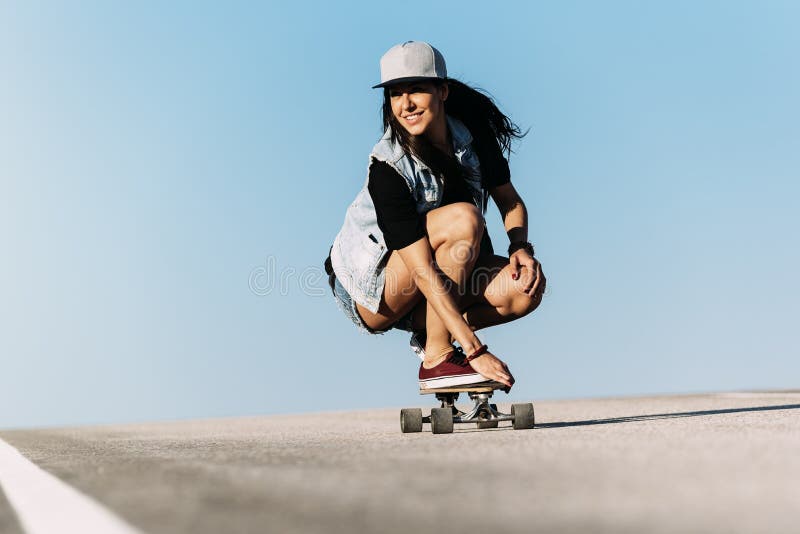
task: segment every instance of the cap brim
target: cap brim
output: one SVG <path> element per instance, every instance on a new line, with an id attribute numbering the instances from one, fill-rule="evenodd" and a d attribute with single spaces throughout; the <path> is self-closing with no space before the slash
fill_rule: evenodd
<path id="1" fill-rule="evenodd" d="M 412 77 L 398 78 L 386 81 L 372 87 L 373 88 L 382 88 L 397 84 L 404 83 L 408 83 L 418 81 L 422 81 L 437 80 L 446 81 L 446 78 L 438 77 L 421 77 Z"/>

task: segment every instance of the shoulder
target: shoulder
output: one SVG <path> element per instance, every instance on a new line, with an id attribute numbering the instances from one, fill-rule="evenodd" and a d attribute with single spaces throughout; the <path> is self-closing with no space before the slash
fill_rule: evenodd
<path id="1" fill-rule="evenodd" d="M 508 161 L 503 152 L 497 140 L 493 137 L 488 137 L 473 141 L 473 149 L 478 156 L 481 167 L 481 171 L 485 188 L 490 189 L 502 185 L 510 181 L 510 169 Z"/>
<path id="2" fill-rule="evenodd" d="M 403 180 L 401 174 L 390 164 L 385 161 L 373 158 L 370 162 L 369 169 L 369 176 L 370 182 Z"/>
<path id="3" fill-rule="evenodd" d="M 371 153 L 371 157 L 385 162 L 396 163 L 406 155 L 405 152 L 401 146 L 393 141 L 391 131 L 391 127 L 386 129 L 383 135 L 373 147 Z"/>
<path id="4" fill-rule="evenodd" d="M 403 176 L 390 164 L 384 161 L 378 159 L 372 158 L 370 162 L 368 177 L 368 187 L 373 196 L 387 196 L 406 195 L 411 193 L 409 185 Z"/>
<path id="5" fill-rule="evenodd" d="M 507 164 L 507 160 L 496 138 L 487 136 L 483 138 L 474 140 L 472 144 L 474 150 L 483 159 L 491 160 L 494 162 L 502 160 Z"/>

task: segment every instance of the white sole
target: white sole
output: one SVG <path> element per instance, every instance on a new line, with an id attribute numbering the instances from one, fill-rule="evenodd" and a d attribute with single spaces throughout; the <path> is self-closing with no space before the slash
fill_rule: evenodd
<path id="1" fill-rule="evenodd" d="M 474 374 L 440 377 L 419 381 L 419 386 L 421 390 L 428 389 L 434 389 L 457 386 L 477 384 L 490 381 L 489 379 L 477 373 Z"/>

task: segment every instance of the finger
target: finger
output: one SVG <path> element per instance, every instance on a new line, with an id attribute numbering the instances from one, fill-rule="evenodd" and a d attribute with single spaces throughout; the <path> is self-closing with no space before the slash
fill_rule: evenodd
<path id="1" fill-rule="evenodd" d="M 535 271 L 527 270 L 530 274 L 526 277 L 526 281 L 522 290 L 524 293 L 529 295 L 536 282 Z"/>
<path id="2" fill-rule="evenodd" d="M 508 378 L 509 382 L 513 385 L 513 384 L 515 381 L 515 380 L 507 365 L 505 364 L 503 364 L 504 370 L 506 371 Z"/>
<path id="3" fill-rule="evenodd" d="M 541 269 L 541 264 L 537 264 L 536 278 L 534 283 L 528 292 L 528 296 L 533 296 L 536 292 L 540 285 L 543 275 Z"/>
<path id="4" fill-rule="evenodd" d="M 528 256 L 524 258 L 521 262 L 524 266 L 532 270 L 533 271 L 535 271 L 535 266 L 538 262 L 535 259 Z"/>
<path id="5" fill-rule="evenodd" d="M 507 384 L 506 387 L 502 388 L 502 389 L 505 393 L 509 393 L 511 389 L 513 386 L 513 381 L 511 384 Z"/>
<path id="6" fill-rule="evenodd" d="M 516 255 L 512 255 L 510 259 L 511 275 L 513 280 L 517 280 L 519 277 L 520 266 L 518 257 Z"/>
<path id="7" fill-rule="evenodd" d="M 526 270 L 527 273 L 529 273 L 524 287 L 523 292 L 530 295 L 537 281 L 537 277 L 536 270 L 532 268 Z"/>
<path id="8" fill-rule="evenodd" d="M 508 387 L 513 386 L 514 380 L 504 362 L 489 354 L 485 354 L 470 362 L 470 365 L 483 376 L 489 379 L 503 384 Z M 481 362 L 484 358 L 488 358 L 485 362 L 489 365 L 484 366 Z"/>
<path id="9" fill-rule="evenodd" d="M 513 377 L 505 364 L 500 364 L 502 365 L 502 369 L 496 371 L 496 375 L 501 379 L 497 380 L 508 386 L 513 385 L 514 381 Z"/>
<path id="10" fill-rule="evenodd" d="M 499 382 L 510 388 L 512 385 L 512 383 L 506 378 L 499 377 L 495 378 L 495 381 Z"/>
<path id="11" fill-rule="evenodd" d="M 487 378 L 501 383 L 507 386 L 511 386 L 510 377 L 504 373 L 498 370 L 493 370 L 486 374 L 488 374 Z"/>
<path id="12" fill-rule="evenodd" d="M 515 383 L 515 379 L 514 377 L 510 375 L 509 378 L 509 384 L 512 385 Z"/>
<path id="13" fill-rule="evenodd" d="M 533 291 L 534 296 L 537 293 L 541 293 L 545 290 L 546 279 L 544 275 L 540 263 L 538 266 L 538 274 L 537 279 L 536 286 Z"/>

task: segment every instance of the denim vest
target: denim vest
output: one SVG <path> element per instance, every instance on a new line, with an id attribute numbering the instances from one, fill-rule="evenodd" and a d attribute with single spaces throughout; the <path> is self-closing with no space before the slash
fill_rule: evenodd
<path id="1" fill-rule="evenodd" d="M 378 225 L 374 204 L 367 187 L 369 178 L 347 210 L 342 228 L 335 238 L 330 255 L 331 263 L 337 278 L 355 301 L 374 313 L 378 311 L 385 284 L 385 266 L 389 253 L 382 233 Z M 434 175 L 428 167 L 415 157 L 406 153 L 399 144 L 393 143 L 391 139 L 391 130 L 387 129 L 384 135 L 374 147 L 371 152 L 367 171 L 374 160 L 382 161 L 393 167 L 405 180 L 416 202 L 417 213 L 423 214 L 439 206 L 442 199 L 443 191 L 441 178 Z M 473 194 L 473 199 L 477 207 L 481 210 L 483 195 L 479 161 L 471 146 L 472 136 L 462 122 L 446 115 L 448 127 L 451 134 L 455 156 L 467 172 L 465 179 Z"/>

